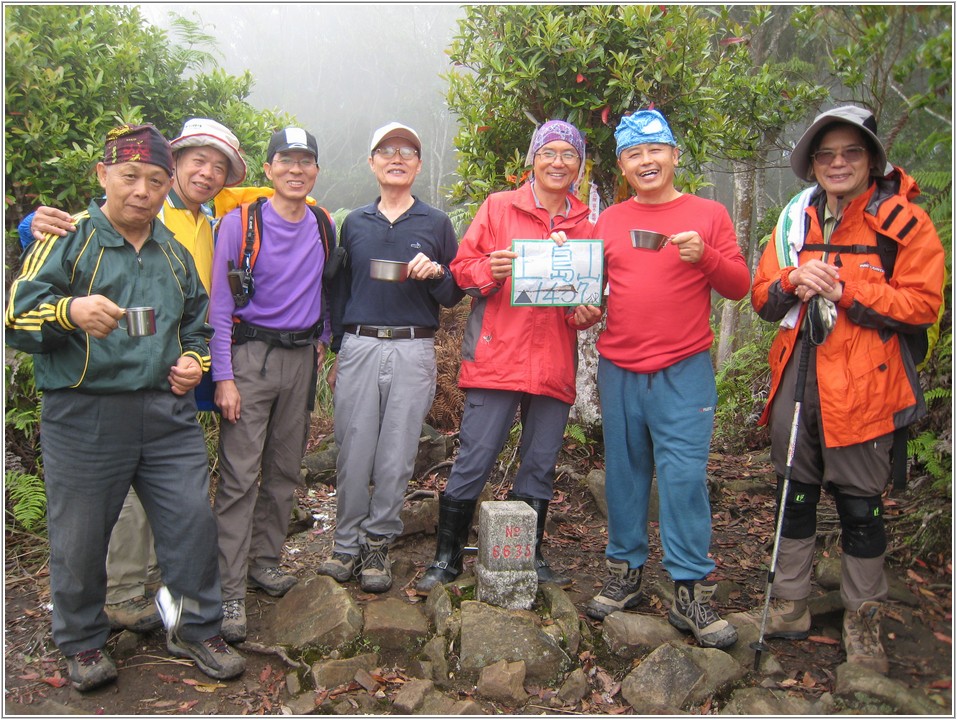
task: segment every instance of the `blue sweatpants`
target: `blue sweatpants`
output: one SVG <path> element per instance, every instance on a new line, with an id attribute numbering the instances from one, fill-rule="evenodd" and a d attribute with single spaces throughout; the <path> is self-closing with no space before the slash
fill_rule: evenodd
<path id="1" fill-rule="evenodd" d="M 708 557 L 711 535 L 711 514 L 706 474 L 717 394 L 709 352 L 702 352 L 655 373 L 641 374 L 625 370 L 600 357 L 597 377 L 602 410 L 606 463 L 606 497 L 608 509 L 608 541 L 606 556 L 610 559 L 628 562 L 629 568 L 644 566 L 648 556 L 648 506 L 653 473 L 657 469 L 660 533 L 663 549 L 663 565 L 674 581 L 704 579 L 714 568 L 714 562 Z"/>

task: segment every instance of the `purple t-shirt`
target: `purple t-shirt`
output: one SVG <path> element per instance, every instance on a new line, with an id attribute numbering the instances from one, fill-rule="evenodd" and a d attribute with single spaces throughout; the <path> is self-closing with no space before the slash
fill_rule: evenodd
<path id="1" fill-rule="evenodd" d="M 228 214 L 220 222 L 214 251 L 209 320 L 215 331 L 210 346 L 212 361 L 212 377 L 215 382 L 234 378 L 231 361 L 231 335 L 234 316 L 254 325 L 280 331 L 303 331 L 315 325 L 325 313 L 322 307 L 322 277 L 325 255 L 314 214 L 308 208 L 300 222 L 290 222 L 280 217 L 273 207 L 270 200 L 262 206 L 263 229 L 259 253 L 253 271 L 255 291 L 249 303 L 242 308 L 236 307 L 229 286 L 227 275 L 229 259 L 239 266 L 245 239 L 238 208 Z M 328 345 L 330 332 L 327 319 L 320 340 Z"/>

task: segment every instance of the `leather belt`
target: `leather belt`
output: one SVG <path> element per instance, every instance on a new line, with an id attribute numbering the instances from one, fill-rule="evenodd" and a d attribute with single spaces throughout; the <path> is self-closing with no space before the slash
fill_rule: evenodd
<path id="1" fill-rule="evenodd" d="M 435 334 L 436 330 L 432 328 L 422 327 L 389 327 L 366 325 L 349 325 L 344 328 L 346 333 L 362 336 L 383 339 L 420 339 L 433 338 Z"/>

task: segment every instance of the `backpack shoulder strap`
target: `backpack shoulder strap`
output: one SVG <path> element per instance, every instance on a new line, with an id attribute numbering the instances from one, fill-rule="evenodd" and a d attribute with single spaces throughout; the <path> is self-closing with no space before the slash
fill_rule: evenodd
<path id="1" fill-rule="evenodd" d="M 889 281 L 892 277 L 899 247 L 898 242 L 891 237 L 883 233 L 877 233 L 877 243 L 878 251 L 885 274 L 885 280 Z"/>
<path id="2" fill-rule="evenodd" d="M 324 249 L 326 259 L 328 260 L 331 252 L 335 247 L 336 241 L 333 233 L 331 216 L 326 209 L 317 205 L 308 205 L 309 209 L 315 215 Z"/>
<path id="3" fill-rule="evenodd" d="M 240 208 L 241 226 L 245 228 L 245 236 L 242 256 L 240 260 L 240 267 L 246 271 L 251 272 L 255 264 L 261 245 L 262 212 L 261 207 L 267 198 L 260 197 L 254 202 L 241 204 Z"/>

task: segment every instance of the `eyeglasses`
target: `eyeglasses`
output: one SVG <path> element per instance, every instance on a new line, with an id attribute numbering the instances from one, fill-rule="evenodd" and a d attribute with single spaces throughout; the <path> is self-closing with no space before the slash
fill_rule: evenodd
<path id="1" fill-rule="evenodd" d="M 558 153 L 552 150 L 544 150 L 536 153 L 536 156 L 543 158 L 547 162 L 553 162 L 558 157 L 560 157 L 564 163 L 570 164 L 578 162 L 580 158 L 577 152 L 571 151 L 565 151 Z"/>
<path id="2" fill-rule="evenodd" d="M 382 156 L 385 159 L 391 159 L 398 153 L 403 160 L 409 160 L 419 155 L 419 151 L 410 146 L 404 146 L 400 147 L 392 146 L 384 146 L 376 149 L 375 153 Z"/>
<path id="3" fill-rule="evenodd" d="M 289 169 L 294 166 L 298 166 L 304 170 L 317 166 L 317 162 L 313 159 L 309 159 L 305 158 L 297 160 L 290 157 L 279 157 L 274 160 L 272 164 L 276 164 L 285 169 Z"/>
<path id="4" fill-rule="evenodd" d="M 860 146 L 850 146 L 839 151 L 827 149 L 818 151 L 811 154 L 813 161 L 820 165 L 828 166 L 832 164 L 838 155 L 842 156 L 847 163 L 855 163 L 866 157 L 867 153 L 867 148 Z"/>

